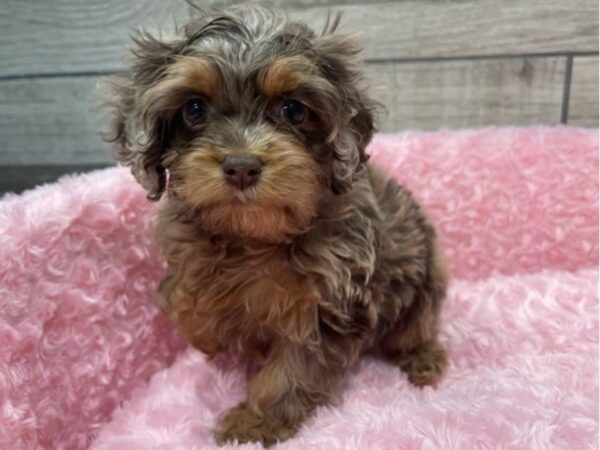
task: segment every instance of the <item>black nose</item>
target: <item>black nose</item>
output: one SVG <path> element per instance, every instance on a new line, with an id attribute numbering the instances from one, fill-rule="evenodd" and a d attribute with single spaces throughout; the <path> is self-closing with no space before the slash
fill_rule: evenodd
<path id="1" fill-rule="evenodd" d="M 240 190 L 243 190 L 256 184 L 260 177 L 262 169 L 262 162 L 257 156 L 251 155 L 230 155 L 225 158 L 221 165 L 226 181 L 231 185 Z"/>

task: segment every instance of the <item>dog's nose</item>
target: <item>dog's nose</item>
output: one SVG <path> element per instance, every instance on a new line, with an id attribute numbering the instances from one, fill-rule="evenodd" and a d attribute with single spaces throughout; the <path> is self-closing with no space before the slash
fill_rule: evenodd
<path id="1" fill-rule="evenodd" d="M 262 162 L 257 156 L 251 155 L 230 155 L 225 158 L 221 165 L 227 183 L 240 190 L 243 190 L 256 184 L 260 177 L 262 169 Z"/>

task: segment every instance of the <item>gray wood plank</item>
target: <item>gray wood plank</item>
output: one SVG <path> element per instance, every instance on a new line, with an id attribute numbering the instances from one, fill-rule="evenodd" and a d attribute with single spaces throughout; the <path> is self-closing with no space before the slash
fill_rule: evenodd
<path id="1" fill-rule="evenodd" d="M 385 3 L 389 3 L 390 0 L 317 0 L 269 0 L 256 3 L 263 3 L 271 7 L 286 9 L 287 8 L 304 8 L 318 6 L 324 7 L 339 6 L 345 6 L 359 4 L 365 4 L 372 5 Z M 207 0 L 203 1 L 196 1 L 197 4 L 208 5 L 215 8 L 224 8 L 233 5 L 237 5 L 247 3 L 242 0 Z"/>
<path id="2" fill-rule="evenodd" d="M 452 0 L 402 0 L 386 3 L 307 7 L 303 0 L 303 6 L 289 9 L 290 16 L 309 22 L 318 30 L 322 29 L 328 10 L 345 12 L 341 28 L 350 31 L 363 31 L 366 48 L 365 57 L 369 59 L 398 59 L 464 57 L 476 55 L 503 55 L 598 51 L 598 4 L 596 0 Z M 0 76 L 42 73 L 83 72 L 102 72 L 119 68 L 131 31 L 141 24 L 170 26 L 172 13 L 185 17 L 189 9 L 183 1 L 139 0 L 125 2 L 118 0 L 54 0 L 51 7 L 43 0 L 4 0 L 0 14 Z M 283 5 L 283 0 L 275 0 Z"/>
<path id="3" fill-rule="evenodd" d="M 0 12 L 0 76 L 5 76 L 42 73 L 85 72 L 109 71 L 121 67 L 121 59 L 127 49 L 129 35 L 142 24 L 152 28 L 163 28 L 168 31 L 173 29 L 173 17 L 186 17 L 188 10 L 184 1 L 147 0 L 81 0 L 77 1 L 69 0 L 3 0 Z"/>
<path id="4" fill-rule="evenodd" d="M 0 166 L 0 195 L 9 192 L 16 193 L 20 193 L 25 190 L 31 189 L 41 184 L 53 182 L 65 174 L 83 173 L 105 167 L 108 165 L 68 165 L 66 166 Z"/>
<path id="5" fill-rule="evenodd" d="M 39 165 L 90 164 L 108 163 L 113 160 L 108 146 L 103 143 L 99 133 L 101 129 L 100 121 L 101 115 L 89 110 L 99 103 L 99 94 L 96 88 L 99 77 L 69 77 L 67 78 L 53 78 L 6 80 L 0 82 L 0 165 L 35 164 Z"/>
<path id="6" fill-rule="evenodd" d="M 573 61 L 573 69 L 571 81 L 568 118 L 568 124 L 586 127 L 599 127 L 599 59 L 596 55 L 595 57 L 576 57 Z"/>
<path id="7" fill-rule="evenodd" d="M 290 10 L 290 16 L 306 21 L 320 30 L 327 14 L 327 10 L 344 12 L 341 29 L 352 31 L 361 30 L 364 36 L 366 59 L 404 59 L 533 54 L 571 52 L 590 52 L 598 50 L 598 2 L 594 0 L 470 0 L 439 1 L 435 0 L 402 0 L 379 5 L 352 5 L 328 8 L 324 7 Z"/>
<path id="8" fill-rule="evenodd" d="M 402 63 L 372 64 L 366 68 L 371 81 L 373 96 L 381 101 L 389 109 L 382 121 L 382 131 L 398 131 L 404 129 L 422 129 L 457 128 L 493 125 L 513 125 L 560 124 L 566 57 L 545 57 L 541 58 L 513 58 L 509 59 Z"/>

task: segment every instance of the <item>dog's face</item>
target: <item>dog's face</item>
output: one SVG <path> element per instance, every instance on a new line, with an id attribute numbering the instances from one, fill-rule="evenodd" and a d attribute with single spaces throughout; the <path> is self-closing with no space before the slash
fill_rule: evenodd
<path id="1" fill-rule="evenodd" d="M 356 85 L 361 76 L 353 62 L 358 49 L 352 39 L 327 31 L 319 37 L 303 25 L 287 22 L 283 17 L 262 8 L 250 7 L 193 20 L 185 28 L 181 38 L 166 43 L 144 34 L 136 38 L 131 70 L 116 83 L 111 105 L 114 109 L 113 137 L 116 159 L 132 167 L 135 177 L 149 192 L 149 198 L 158 200 L 168 184 L 168 192 L 198 212 L 204 227 L 213 232 L 277 241 L 305 230 L 327 199 L 347 192 L 366 159 L 364 150 L 373 133 L 373 104 Z"/>

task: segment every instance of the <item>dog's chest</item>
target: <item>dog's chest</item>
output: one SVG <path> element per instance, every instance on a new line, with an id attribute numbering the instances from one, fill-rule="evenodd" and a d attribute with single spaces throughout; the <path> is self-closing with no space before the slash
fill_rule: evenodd
<path id="1" fill-rule="evenodd" d="M 320 298 L 310 279 L 294 270 L 283 252 L 276 249 L 239 247 L 230 246 L 212 250 L 199 258 L 201 250 L 191 253 L 188 262 L 180 261 L 182 275 L 173 288 L 175 293 L 169 301 L 171 317 L 176 321 L 186 336 L 199 347 L 209 353 L 233 347 L 243 351 L 266 346 L 277 336 L 302 342 L 310 338 L 316 323 L 316 308 Z"/>

